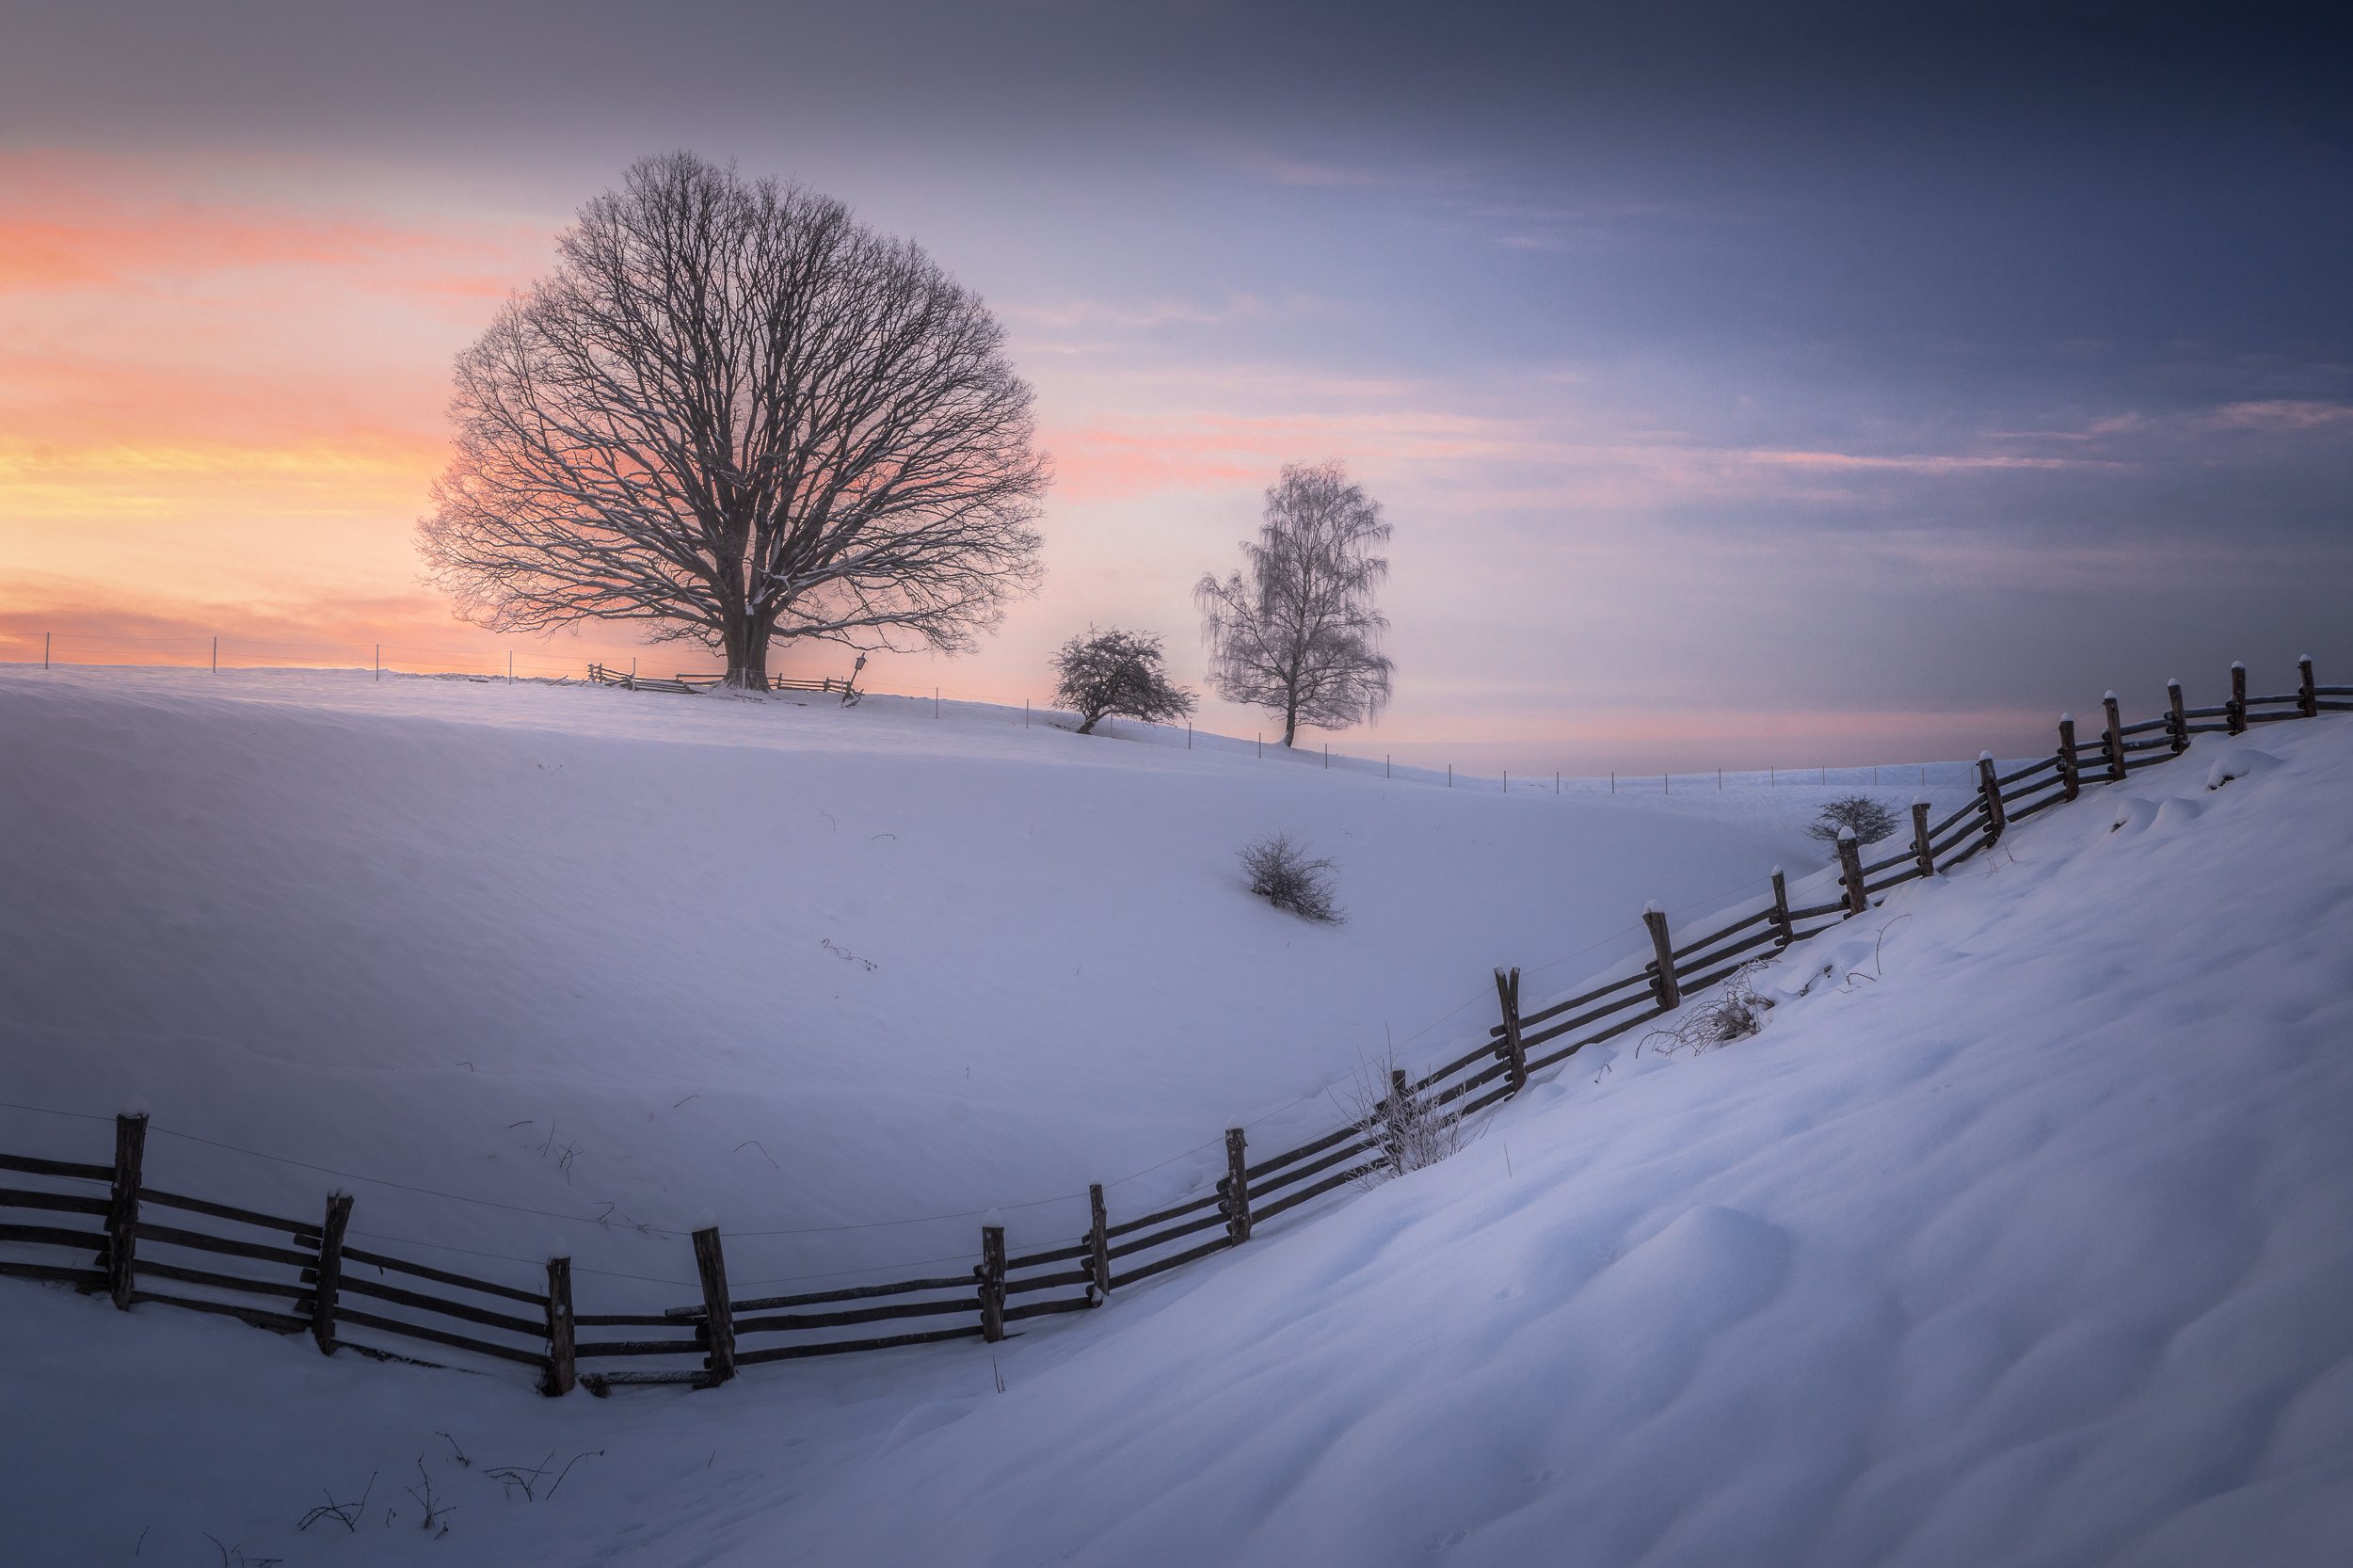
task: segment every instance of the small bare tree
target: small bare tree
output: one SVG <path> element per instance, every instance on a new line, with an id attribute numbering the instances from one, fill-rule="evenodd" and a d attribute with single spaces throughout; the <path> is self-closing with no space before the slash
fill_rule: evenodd
<path id="1" fill-rule="evenodd" d="M 1379 506 L 1334 460 L 1318 466 L 1288 465 L 1268 491 L 1259 538 L 1242 543 L 1247 568 L 1222 580 L 1206 574 L 1194 589 L 1210 654 L 1209 678 L 1220 695 L 1230 701 L 1267 708 L 1283 719 L 1283 745 L 1293 745 L 1300 724 L 1336 729 L 1371 719 L 1389 699 L 1393 664 L 1378 648 L 1389 624 L 1372 604 L 1373 590 L 1387 577 L 1387 560 L 1370 552 L 1390 536 Z"/>
<path id="2" fill-rule="evenodd" d="M 1171 682 L 1164 673 L 1161 643 L 1159 637 L 1118 630 L 1090 631 L 1070 640 L 1055 654 L 1056 701 L 1080 714 L 1080 734 L 1090 733 L 1101 719 L 1118 713 L 1153 724 L 1181 718 L 1194 711 L 1194 696 Z"/>
<path id="3" fill-rule="evenodd" d="M 808 637 L 858 646 L 964 650 L 1037 575 L 1034 520 L 1048 472 L 1032 444 L 1032 391 L 1008 363 L 997 320 L 915 246 L 864 229 L 840 201 L 678 152 L 641 160 L 559 239 L 557 269 L 506 306 L 456 367 L 456 450 L 420 530 L 422 550 L 468 618 L 502 631 L 540 632 L 595 617 L 643 622 L 651 637 L 697 641 L 725 654 L 730 684 L 763 686 L 772 639 Z"/>
<path id="4" fill-rule="evenodd" d="M 1835 844 L 1842 829 L 1851 828 L 1859 844 L 1870 844 L 1887 837 L 1897 829 L 1897 819 L 1884 804 L 1867 795 L 1852 794 L 1832 800 L 1821 807 L 1817 819 L 1805 830 L 1809 837 L 1824 842 Z"/>
<path id="5" fill-rule="evenodd" d="M 1337 863 L 1327 857 L 1310 856 L 1307 846 L 1285 833 L 1274 833 L 1255 840 L 1241 852 L 1241 865 L 1251 880 L 1251 891 L 1279 908 L 1316 922 L 1340 924 L 1346 920 L 1337 904 L 1331 878 Z"/>

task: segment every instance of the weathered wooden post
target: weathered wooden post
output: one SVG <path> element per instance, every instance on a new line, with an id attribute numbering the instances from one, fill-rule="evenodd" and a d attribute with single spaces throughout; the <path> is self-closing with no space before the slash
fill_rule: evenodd
<path id="1" fill-rule="evenodd" d="M 2169 708 L 2167 727 L 2172 751 L 2177 755 L 2186 749 L 2190 740 L 2182 683 L 2177 679 L 2168 680 Z"/>
<path id="2" fill-rule="evenodd" d="M 312 1336 L 322 1353 L 332 1354 L 337 1347 L 334 1329 L 340 1288 L 345 1229 L 353 1203 L 351 1194 L 333 1191 L 328 1196 L 319 1242 L 318 1261 L 315 1266 L 311 1325 Z"/>
<path id="3" fill-rule="evenodd" d="M 1228 1161 L 1228 1174 L 1219 1181 L 1220 1209 L 1225 1218 L 1230 1239 L 1236 1243 L 1246 1242 L 1251 1237 L 1252 1220 L 1247 1181 L 1245 1135 L 1243 1128 L 1236 1127 L 1226 1129 L 1225 1140 Z"/>
<path id="4" fill-rule="evenodd" d="M 1778 935 L 1777 948 L 1785 949 L 1794 942 L 1794 935 L 1784 869 L 1777 865 L 1771 868 L 1770 878 L 1775 903 L 1773 923 Z"/>
<path id="5" fill-rule="evenodd" d="M 2072 714 L 2061 714 L 2058 727 L 2059 741 L 2057 754 L 2059 761 L 2062 798 L 2072 801 L 2078 797 L 2080 791 L 2080 773 L 2076 751 L 2075 725 Z"/>
<path id="6" fill-rule="evenodd" d="M 2121 781 L 2126 776 L 2125 746 L 2118 695 L 2112 690 L 2105 693 L 2103 699 L 2106 725 L 2104 745 L 2107 758 L 2110 782 Z"/>
<path id="7" fill-rule="evenodd" d="M 108 1212 L 105 1224 L 106 1248 L 104 1259 L 110 1296 L 118 1309 L 129 1309 L 135 1287 L 136 1242 L 148 1115 L 143 1112 L 116 1116 L 116 1146 Z"/>
<path id="8" fill-rule="evenodd" d="M 550 1397 L 562 1397 L 576 1385 L 576 1339 L 571 1284 L 570 1257 L 558 1255 L 547 1259 L 547 1292 L 546 1325 L 549 1349 L 548 1375 L 542 1390 Z"/>
<path id="9" fill-rule="evenodd" d="M 715 1221 L 706 1221 L 691 1233 L 705 1308 L 700 1336 L 707 1351 L 705 1367 L 709 1385 L 727 1382 L 734 1375 L 736 1352 L 731 1304 L 719 1230 Z"/>
<path id="10" fill-rule="evenodd" d="M 1652 938 L 1655 955 L 1652 967 L 1654 995 L 1661 1010 L 1671 1010 L 1680 1006 L 1680 988 L 1673 968 L 1673 959 L 1666 914 L 1655 901 L 1645 906 L 1642 918 Z"/>
<path id="11" fill-rule="evenodd" d="M 1110 1256 L 1108 1242 L 1108 1216 L 1103 1186 L 1094 1183 L 1089 1190 L 1091 1221 L 1088 1240 L 1090 1267 L 1096 1288 L 1100 1297 L 1107 1298 L 1111 1286 Z"/>
<path id="12" fill-rule="evenodd" d="M 2226 728 L 2228 733 L 2235 735 L 2245 732 L 2247 726 L 2247 681 L 2245 664 L 2234 661 L 2231 668 L 2231 695 L 2226 703 Z"/>
<path id="13" fill-rule="evenodd" d="M 1865 890 L 1859 842 L 1851 826 L 1841 826 L 1836 844 L 1841 872 L 1841 884 L 1845 890 L 1849 918 L 1865 913 L 1868 906 Z"/>
<path id="14" fill-rule="evenodd" d="M 2303 717 L 2314 717 L 2319 713 L 2313 659 L 2308 653 L 2298 660 L 2299 678 L 2298 711 Z"/>
<path id="15" fill-rule="evenodd" d="M 1404 1174 L 1408 1150 L 1407 1138 L 1414 1109 L 1407 1073 L 1403 1069 L 1390 1068 L 1388 1096 L 1382 1108 L 1384 1128 L 1381 1146 L 1395 1174 Z"/>
<path id="16" fill-rule="evenodd" d="M 2001 796 L 1993 760 L 1990 751 L 1983 751 L 1978 760 L 1980 798 L 1989 845 L 1997 840 L 2007 827 L 2006 808 Z"/>
<path id="17" fill-rule="evenodd" d="M 1515 1095 L 1525 1086 L 1527 1080 L 1526 1055 L 1521 1036 L 1518 1000 L 1519 969 L 1515 967 L 1507 973 L 1501 967 L 1495 969 L 1494 980 L 1502 1014 L 1502 1037 L 1498 1045 L 1498 1053 L 1507 1067 L 1507 1078 L 1510 1093 Z"/>
<path id="18" fill-rule="evenodd" d="M 1928 820 L 1931 803 L 1925 797 L 1918 797 L 1911 805 L 1913 844 L 1916 864 L 1923 877 L 1932 876 L 1936 872 Z"/>
<path id="19" fill-rule="evenodd" d="M 984 1340 L 992 1343 L 1005 1337 L 1004 1318 L 1006 1293 L 1006 1252 L 1002 1218 L 999 1211 L 991 1208 L 984 1217 L 982 1263 L 978 1266 L 980 1304 Z"/>

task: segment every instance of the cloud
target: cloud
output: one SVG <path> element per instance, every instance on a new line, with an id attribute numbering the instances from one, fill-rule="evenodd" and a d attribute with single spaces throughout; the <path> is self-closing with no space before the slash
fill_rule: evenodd
<path id="1" fill-rule="evenodd" d="M 2215 409 L 2210 422 L 2218 428 L 2299 432 L 2324 431 L 2353 431 L 2353 405 L 2313 400 L 2284 399 L 2235 402 Z"/>
<path id="2" fill-rule="evenodd" d="M 376 290 L 477 298 L 502 297 L 522 276 L 547 237 L 519 225 L 396 223 L 376 216 L 287 204 L 266 205 L 236 200 L 200 186 L 192 195 L 151 166 L 85 154 L 0 152 L 0 294 L 74 289 L 154 288 L 224 273 L 256 273 L 292 268 L 330 270 L 351 285 Z"/>

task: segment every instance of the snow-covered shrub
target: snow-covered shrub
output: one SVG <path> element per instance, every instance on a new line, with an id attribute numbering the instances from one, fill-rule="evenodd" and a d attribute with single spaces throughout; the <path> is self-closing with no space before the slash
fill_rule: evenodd
<path id="1" fill-rule="evenodd" d="M 1113 629 L 1098 632 L 1090 627 L 1089 632 L 1070 638 L 1053 657 L 1057 679 L 1056 700 L 1080 717 L 1080 734 L 1090 733 L 1100 719 L 1119 713 L 1146 722 L 1163 722 L 1182 718 L 1193 711 L 1195 700 L 1191 693 L 1172 683 L 1163 673 L 1160 639 L 1150 635 Z"/>
<path id="2" fill-rule="evenodd" d="M 1456 1102 L 1440 1106 L 1432 1096 L 1407 1093 L 1402 1084 L 1410 1080 L 1392 1052 L 1379 1060 L 1361 1064 L 1352 1079 L 1335 1087 L 1333 1094 L 1353 1128 L 1376 1141 L 1377 1162 L 1357 1180 L 1367 1188 L 1438 1162 L 1458 1151 L 1466 1140 L 1466 1129 Z"/>
<path id="3" fill-rule="evenodd" d="M 1729 975 L 1711 997 L 1685 1005 L 1666 1026 L 1647 1033 L 1637 1048 L 1638 1056 L 1644 1048 L 1657 1054 L 1671 1056 L 1687 1048 L 1697 1054 L 1754 1034 L 1764 1026 L 1764 1015 L 1775 1005 L 1774 1000 L 1756 990 L 1756 976 L 1771 966 L 1772 960 L 1756 960 L 1740 967 Z"/>
<path id="4" fill-rule="evenodd" d="M 1822 806 L 1816 821 L 1805 829 L 1809 837 L 1834 845 L 1843 828 L 1851 828 L 1859 844 L 1868 844 L 1890 836 L 1897 826 L 1897 817 L 1886 806 L 1867 795 L 1856 794 L 1836 798 Z"/>
<path id="5" fill-rule="evenodd" d="M 1332 878 L 1337 863 L 1326 857 L 1311 857 L 1305 845 L 1277 832 L 1252 842 L 1241 852 L 1241 865 L 1250 878 L 1251 891 L 1277 907 L 1319 922 L 1341 923 L 1345 917 L 1337 904 Z"/>

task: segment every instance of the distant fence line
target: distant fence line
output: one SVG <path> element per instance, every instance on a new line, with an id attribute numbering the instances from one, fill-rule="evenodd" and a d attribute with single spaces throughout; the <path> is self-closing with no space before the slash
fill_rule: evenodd
<path id="1" fill-rule="evenodd" d="M 206 670 L 348 669 L 382 677 L 434 676 L 480 681 L 577 685 L 580 664 L 525 654 L 381 643 L 282 642 L 234 636 L 168 638 L 46 632 L 0 632 L 0 646 L 43 667 L 147 667 Z M 1593 775 L 1544 770 L 1479 779 L 1465 771 L 1458 780 L 1451 763 L 1399 764 L 1395 771 L 1443 775 L 1450 788 L 1497 782 L 1504 792 L 1647 793 L 1652 780 L 1667 794 L 1735 785 L 1948 786 L 1970 783 L 1971 763 L 1948 760 L 1794 768 L 1706 769 L 1662 773 L 1622 770 Z M 859 686 L 842 677 L 775 677 L 770 691 L 886 696 L 931 702 L 936 714 L 947 705 L 1002 708 L 1011 717 L 1013 703 Z M 634 660 L 629 669 L 594 661 L 585 667 L 588 683 L 680 694 L 705 693 L 725 680 L 719 671 L 637 675 Z M 1268 746 L 1260 735 L 1256 746 L 1302 764 L 1391 773 L 1391 760 L 1337 752 Z M 1070 716 L 1026 701 L 1019 706 L 1023 720 Z M 127 650 L 157 657 L 126 659 L 95 655 Z M 311 664 L 288 659 L 331 657 L 337 663 Z M 1237 745 L 1250 744 L 1238 737 L 1218 737 Z"/>
<path id="2" fill-rule="evenodd" d="M 1497 1104 L 1577 1052 L 1666 1015 L 1769 949 L 1774 955 L 1869 909 L 1873 895 L 1966 862 L 2029 817 L 2180 755 L 2197 733 L 2243 733 L 2261 724 L 2353 710 L 2353 686 L 2317 686 L 2307 658 L 2295 693 L 2249 696 L 2244 666 L 2233 665 L 2228 700 L 2189 708 L 2175 682 L 2162 715 L 2127 725 L 2111 692 L 2096 737 L 2082 741 L 2073 717 L 2061 718 L 2054 754 L 2004 774 L 1983 754 L 1972 800 L 1931 824 L 1927 803 L 1913 805 L 1909 842 L 1868 863 L 1851 833 L 1838 840 L 1837 898 L 1795 908 L 1778 868 L 1763 906 L 1680 941 L 1656 905 L 1642 915 L 1653 952 L 1641 968 L 1524 1013 L 1517 968 L 1494 971 L 1500 1017 L 1476 1048 L 1418 1077 L 1395 1072 L 1387 1096 L 1371 1113 L 1291 1148 L 1254 1160 L 1242 1127 L 1225 1131 L 1225 1171 L 1211 1192 L 1114 1223 L 1100 1184 L 1090 1188 L 1087 1233 L 1063 1245 L 1008 1256 L 1003 1224 L 986 1215 L 969 1271 L 771 1297 L 738 1297 L 730 1290 L 719 1226 L 691 1231 L 700 1299 L 655 1313 L 580 1312 L 568 1256 L 552 1257 L 526 1284 L 491 1280 L 346 1244 L 353 1198 L 330 1192 L 315 1219 L 288 1218 L 146 1186 L 146 1116 L 118 1116 L 110 1164 L 0 1154 L 0 1168 L 47 1184 L 0 1189 L 0 1208 L 97 1220 L 98 1225 L 0 1223 L 0 1242 L 81 1255 L 79 1263 L 0 1259 L 0 1274 L 71 1285 L 127 1309 L 147 1303 L 218 1314 L 383 1359 L 419 1360 L 385 1339 L 533 1368 L 546 1394 L 634 1384 L 720 1384 L 747 1366 L 967 1338 L 996 1342 L 1025 1320 L 1094 1309 L 1117 1290 L 1250 1240 L 1258 1226 L 1376 1173 L 1401 1129 L 1435 1109 L 1468 1117 Z M 278 1266 L 279 1275 L 224 1272 L 220 1259 Z"/>

